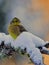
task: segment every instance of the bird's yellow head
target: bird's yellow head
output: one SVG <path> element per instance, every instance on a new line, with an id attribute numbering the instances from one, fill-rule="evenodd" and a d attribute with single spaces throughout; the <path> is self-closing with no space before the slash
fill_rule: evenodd
<path id="1" fill-rule="evenodd" d="M 13 17 L 13 19 L 10 23 L 8 27 L 8 32 L 15 40 L 16 38 L 20 33 L 19 27 L 17 26 L 21 25 L 21 23 L 19 19 L 15 17 L 14 19 Z"/>
<path id="2" fill-rule="evenodd" d="M 20 25 L 21 23 L 21 22 L 18 18 L 14 17 L 12 21 L 9 23 L 12 25 Z"/>

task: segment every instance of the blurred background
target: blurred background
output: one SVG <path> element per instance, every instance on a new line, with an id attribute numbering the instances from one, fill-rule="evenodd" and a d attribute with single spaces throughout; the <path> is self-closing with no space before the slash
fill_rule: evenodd
<path id="1" fill-rule="evenodd" d="M 0 32 L 3 32 L 8 33 L 7 30 L 9 24 L 13 17 L 14 19 L 15 15 L 17 17 L 21 20 L 21 22 L 26 29 L 30 32 L 38 36 L 46 41 L 46 40 L 49 41 L 49 0 L 0 0 Z M 48 63 L 45 65 L 49 65 L 47 64 L 49 63 L 47 58 L 49 57 L 49 56 L 44 55 L 45 59 L 45 63 Z M 26 65 L 27 65 L 27 64 L 26 63 Z"/>

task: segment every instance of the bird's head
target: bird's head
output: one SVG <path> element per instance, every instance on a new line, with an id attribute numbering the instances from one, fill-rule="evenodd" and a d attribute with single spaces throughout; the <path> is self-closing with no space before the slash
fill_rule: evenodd
<path id="1" fill-rule="evenodd" d="M 12 25 L 20 25 L 21 23 L 21 21 L 16 17 L 14 17 L 10 23 Z"/>

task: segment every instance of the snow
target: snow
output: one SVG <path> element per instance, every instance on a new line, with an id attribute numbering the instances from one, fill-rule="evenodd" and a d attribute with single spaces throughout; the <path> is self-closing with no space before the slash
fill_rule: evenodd
<path id="1" fill-rule="evenodd" d="M 29 52 L 31 60 L 33 61 L 35 65 L 43 65 L 43 59 L 39 49 L 38 48 L 34 48 L 34 51 L 32 48 L 32 53 L 30 54 Z"/>
<path id="2" fill-rule="evenodd" d="M 5 34 L 6 33 L 0 33 L 0 45 L 3 40 L 4 42 L 4 40 L 5 36 L 4 38 Z"/>
<path id="3" fill-rule="evenodd" d="M 26 47 L 30 46 L 31 48 L 36 47 L 40 47 L 41 45 L 41 47 L 45 45 L 47 43 L 45 41 L 34 35 L 28 32 L 24 32 L 20 34 L 14 42 L 14 45 L 12 42 L 12 44 L 15 48 L 20 46 L 24 47 L 28 46 Z"/>
<path id="4" fill-rule="evenodd" d="M 0 44 L 1 46 L 1 42 L 4 41 L 4 44 L 7 45 L 11 44 L 14 40 L 10 35 L 6 35 L 5 33 L 0 33 Z"/>
<path id="5" fill-rule="evenodd" d="M 3 33 L 0 33 L 0 45 L 3 40 L 6 46 L 6 43 L 8 46 L 11 42 L 11 46 L 15 48 L 15 49 L 20 47 L 22 49 L 26 48 L 27 52 L 30 56 L 30 57 L 34 63 L 36 65 L 40 65 L 38 64 L 43 65 L 43 61 L 42 56 L 39 49 L 36 47 L 42 46 L 46 44 L 45 41 L 44 41 L 41 39 L 28 32 L 24 32 L 20 34 L 17 38 L 17 39 L 14 40 L 10 35 L 7 35 Z"/>
<path id="6" fill-rule="evenodd" d="M 42 56 L 38 48 L 36 48 L 37 47 L 37 44 L 39 44 L 39 46 L 43 43 L 45 44 L 45 42 L 42 40 L 40 38 L 36 37 L 33 35 L 27 32 L 24 32 L 20 34 L 19 36 L 17 37 L 17 39 L 14 41 L 14 43 L 12 43 L 12 46 L 14 46 L 14 48 L 17 48 L 20 47 L 21 49 L 24 49 L 25 48 L 27 49 L 27 52 L 30 55 L 30 58 L 31 58 L 35 65 L 39 65 L 40 64 L 40 65 L 43 65 L 43 61 L 42 61 L 43 59 L 42 59 Z M 34 41 L 39 41 L 40 43 L 37 43 L 37 42 L 36 43 Z M 38 39 L 37 39 L 38 38 Z M 37 39 L 37 40 L 36 39 Z M 38 39 L 39 39 L 39 40 Z M 42 41 L 42 42 L 41 41 Z M 35 43 L 35 44 L 34 43 Z M 41 44 L 40 44 L 41 43 Z"/>

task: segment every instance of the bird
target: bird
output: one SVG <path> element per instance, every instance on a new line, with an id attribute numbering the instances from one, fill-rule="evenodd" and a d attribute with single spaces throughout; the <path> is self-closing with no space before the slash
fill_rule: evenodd
<path id="1" fill-rule="evenodd" d="M 8 27 L 8 32 L 15 40 L 17 36 L 24 31 L 27 31 L 22 25 L 20 20 L 16 17 L 14 17 L 10 23 Z"/>

